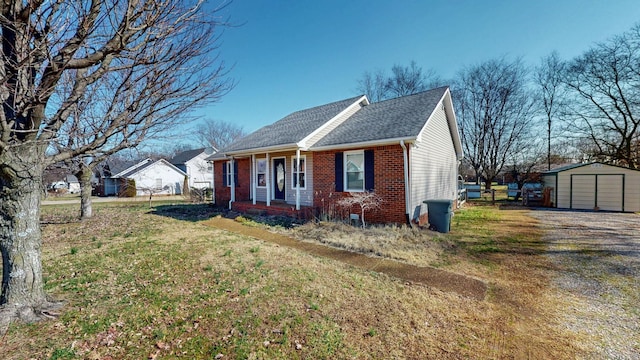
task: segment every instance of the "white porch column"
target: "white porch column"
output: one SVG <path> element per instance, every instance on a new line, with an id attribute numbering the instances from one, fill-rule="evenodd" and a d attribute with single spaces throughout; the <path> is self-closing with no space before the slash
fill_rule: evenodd
<path id="1" fill-rule="evenodd" d="M 252 154 L 251 159 L 251 195 L 254 206 L 256 203 L 256 178 L 257 174 L 256 165 L 256 161 L 255 154 Z"/>
<path id="2" fill-rule="evenodd" d="M 234 172 L 235 164 L 235 159 L 231 156 L 230 163 L 230 167 L 229 171 L 231 175 L 230 184 L 231 182 L 230 194 L 231 198 L 229 204 L 229 209 L 233 208 L 232 207 L 232 203 L 235 202 L 235 176 Z"/>
<path id="3" fill-rule="evenodd" d="M 271 184 L 270 169 L 271 167 L 269 153 L 266 153 L 266 171 L 265 175 L 266 179 L 266 205 L 270 207 L 271 199 Z"/>
<path id="4" fill-rule="evenodd" d="M 296 210 L 300 210 L 300 176 L 299 178 L 300 171 L 300 148 L 296 148 L 296 175 L 295 173 L 296 180 Z"/>

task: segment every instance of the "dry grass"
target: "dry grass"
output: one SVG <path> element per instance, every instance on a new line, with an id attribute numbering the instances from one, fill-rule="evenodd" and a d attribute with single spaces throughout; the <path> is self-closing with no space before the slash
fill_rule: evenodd
<path id="1" fill-rule="evenodd" d="M 221 353 L 225 358 L 249 359 L 432 358 L 575 358 L 571 337 L 554 329 L 554 303 L 549 301 L 544 259 L 536 255 L 538 244 L 532 221 L 520 212 L 501 212 L 494 208 L 470 209 L 454 218 L 454 231 L 448 235 L 427 235 L 399 229 L 373 229 L 350 247 L 368 249 L 360 244 L 379 244 L 374 251 L 420 265 L 431 264 L 484 279 L 492 284 L 492 295 L 483 302 L 423 287 L 405 284 L 381 274 L 359 270 L 340 263 L 239 235 L 217 230 L 190 220 L 189 215 L 206 209 L 148 212 L 144 205 L 102 205 L 96 206 L 96 218 L 85 222 L 73 221 L 74 207 L 45 207 L 44 268 L 48 293 L 68 301 L 61 319 L 34 325 L 14 324 L 0 344 L 2 359 L 118 359 L 171 358 L 210 359 Z M 347 239 L 356 236 L 345 229 Z M 384 240 L 383 232 L 395 234 Z"/>
<path id="2" fill-rule="evenodd" d="M 362 229 L 339 222 L 323 222 L 319 223 L 309 223 L 287 230 L 282 229 L 284 234 L 288 234 L 299 240 L 315 242 L 342 249 L 401 261 L 420 266 L 440 266 L 446 253 L 457 245 L 445 236 L 437 233 L 403 226 L 375 226 Z"/>

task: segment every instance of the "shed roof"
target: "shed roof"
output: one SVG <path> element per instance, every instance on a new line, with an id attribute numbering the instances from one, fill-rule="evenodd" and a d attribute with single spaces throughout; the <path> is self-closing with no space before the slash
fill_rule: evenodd
<path id="1" fill-rule="evenodd" d="M 595 162 L 583 163 L 571 164 L 563 166 L 544 172 L 543 175 L 545 174 L 549 174 L 550 175 L 578 168 L 595 164 L 600 164 L 608 166 L 615 167 L 627 170 L 638 171 L 640 171 L 639 169 L 633 169 L 616 165 L 599 162 Z"/>

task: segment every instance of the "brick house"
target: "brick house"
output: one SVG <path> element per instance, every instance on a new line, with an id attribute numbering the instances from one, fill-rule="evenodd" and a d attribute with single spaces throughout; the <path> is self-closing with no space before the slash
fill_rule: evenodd
<path id="1" fill-rule="evenodd" d="M 215 202 L 243 212 L 252 209 L 272 214 L 282 213 L 307 217 L 335 209 L 335 201 L 354 192 L 373 191 L 383 199 L 382 208 L 366 215 L 369 222 L 386 223 L 425 223 L 427 210 L 422 201 L 432 199 L 457 199 L 458 166 L 463 154 L 449 87 L 441 87 L 429 91 L 371 104 L 365 95 L 295 112 L 242 138 L 208 159 L 213 162 Z"/>

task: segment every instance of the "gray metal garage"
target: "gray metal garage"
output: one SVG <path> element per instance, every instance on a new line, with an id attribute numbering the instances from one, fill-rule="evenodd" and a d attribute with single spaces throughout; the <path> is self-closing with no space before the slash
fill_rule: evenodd
<path id="1" fill-rule="evenodd" d="M 616 211 L 633 212 L 640 212 L 640 171 L 631 169 L 595 162 L 584 164 L 572 164 L 543 173 L 543 180 L 545 187 L 553 188 L 551 197 L 555 206 L 559 208 Z"/>

